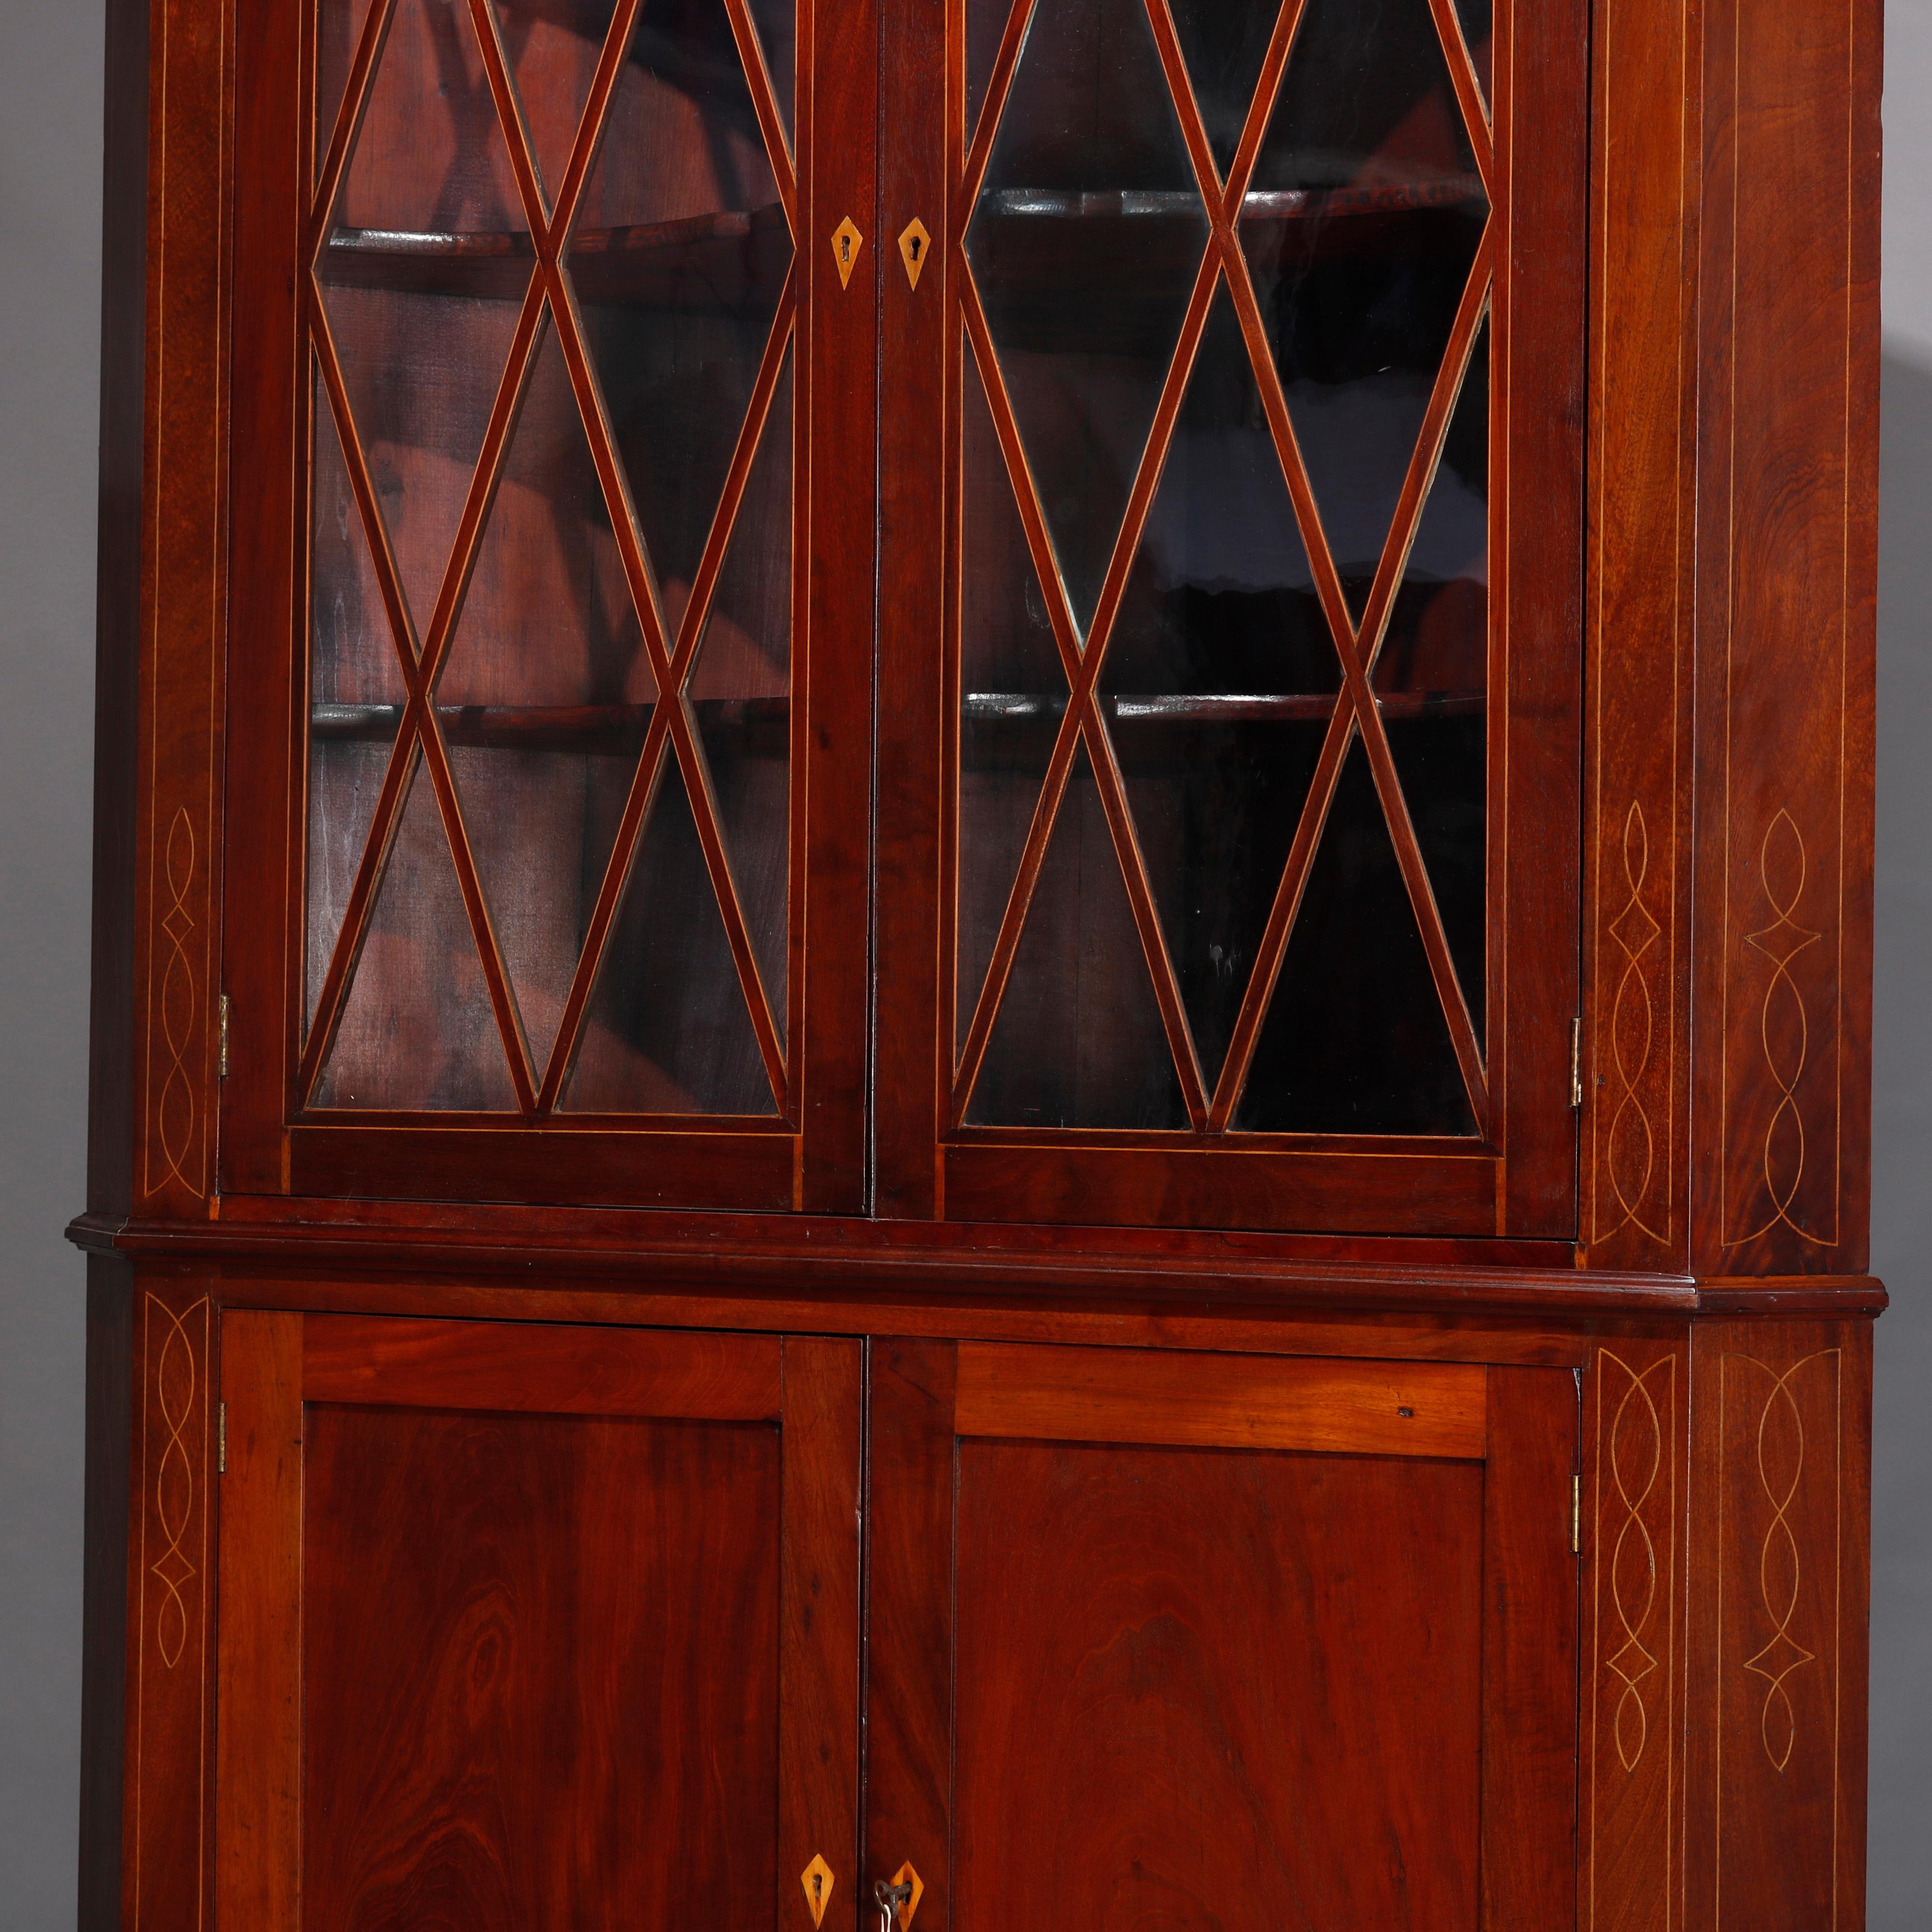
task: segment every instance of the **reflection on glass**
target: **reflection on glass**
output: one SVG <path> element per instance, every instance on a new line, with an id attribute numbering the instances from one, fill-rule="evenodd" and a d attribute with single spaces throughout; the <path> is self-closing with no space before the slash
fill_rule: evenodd
<path id="1" fill-rule="evenodd" d="M 398 0 L 317 266 L 329 327 L 356 428 L 418 634 L 428 625 L 514 334 L 517 308 L 532 274 L 532 249 L 482 62 L 466 14 L 435 0 Z"/>
<path id="2" fill-rule="evenodd" d="M 1480 1042 L 1485 1036 L 1489 360 L 1487 323 L 1479 333 L 1448 430 L 1438 467 L 1404 571 L 1373 679 L 1391 749 L 1459 980 Z"/>
<path id="3" fill-rule="evenodd" d="M 1031 1126 L 1185 1129 L 1188 1118 L 1114 845 L 1084 745 L 1077 755 L 966 1117 L 970 1124 Z"/>
<path id="4" fill-rule="evenodd" d="M 478 874 L 538 1078 L 549 1055 L 658 692 L 560 348 L 547 328 L 532 370 L 436 700 Z"/>
<path id="5" fill-rule="evenodd" d="M 525 128 L 529 132 L 538 173 L 554 207 L 608 31 L 616 10 L 615 0 L 493 0 Z"/>
<path id="6" fill-rule="evenodd" d="M 1364 751 L 1358 742 L 1348 753 L 1234 1123 L 1238 1130 L 1274 1132 L 1469 1135 L 1474 1126 L 1426 954 Z"/>
<path id="7" fill-rule="evenodd" d="M 1486 104 L 1492 99 L 1493 56 L 1492 43 L 1492 0 L 1456 0 L 1456 11 L 1476 74 L 1478 82 Z"/>
<path id="8" fill-rule="evenodd" d="M 1261 65 L 1276 24 L 1276 9 L 1250 0 L 1172 0 L 1171 10 L 1191 83 L 1220 175 L 1225 181 L 1257 86 Z"/>
<path id="9" fill-rule="evenodd" d="M 1352 608 L 1359 618 L 1378 564 L 1486 217 L 1486 205 L 1427 0 L 1396 0 L 1371 8 L 1349 0 L 1308 0 L 1243 211 L 1239 233 L 1328 541 Z"/>
<path id="10" fill-rule="evenodd" d="M 721 915 L 710 886 L 685 784 L 674 759 L 668 758 L 609 941 L 562 1106 L 571 1112 L 772 1114 L 776 1110 Z"/>
<path id="11" fill-rule="evenodd" d="M 433 646 L 439 608 L 452 626 L 433 701 L 474 867 L 537 1080 L 552 1053 L 659 692 L 611 511 L 553 316 L 542 319 L 530 364 L 513 397 L 502 380 L 536 253 L 510 154 L 526 138 L 551 206 L 578 143 L 598 134 L 567 254 L 592 363 L 640 521 L 650 577 L 674 644 L 707 542 L 723 565 L 688 692 L 738 898 L 782 1029 L 788 938 L 792 397 L 784 376 L 729 538 L 713 523 L 792 253 L 776 176 L 724 0 L 644 0 L 620 64 L 602 134 L 581 125 L 616 0 L 491 0 L 517 101 L 507 134 L 488 86 L 474 14 L 461 0 L 398 0 L 316 264 L 322 317 L 418 640 Z M 668 761 L 622 886 L 570 1097 L 578 1108 L 766 1112 L 775 1107 L 682 774 Z M 334 1107 L 503 1108 L 516 1104 L 506 1060 L 433 790 L 418 770 L 314 1102 Z M 312 491 L 308 998 L 314 1004 L 333 954 L 406 698 L 343 448 L 318 388 Z M 370 0 L 323 0 L 317 27 L 318 148 L 328 144 Z M 789 127 L 795 64 L 793 0 L 752 0 L 760 74 Z M 498 400 L 514 407 L 468 573 L 452 570 L 454 541 Z"/>
<path id="12" fill-rule="evenodd" d="M 962 656 L 956 1029 L 962 1044 L 988 968 L 1070 690 L 976 367 L 969 348 L 964 355 Z"/>
<path id="13" fill-rule="evenodd" d="M 965 246 L 1077 626 L 1090 620 L 1208 234 L 1208 225 L 1142 0 L 1037 0 Z"/>
<path id="14" fill-rule="evenodd" d="M 1240 332 L 1224 290 L 1212 310 L 1100 681 L 1107 718 L 1204 1076 L 1211 1086 L 1222 1064 L 1339 688 L 1340 668 Z"/>
<path id="15" fill-rule="evenodd" d="M 568 260 L 604 402 L 670 622 L 680 616 L 709 536 L 791 260 L 793 242 L 724 7 L 683 0 L 646 0 L 616 92 L 599 160 L 587 187 Z"/>
<path id="16" fill-rule="evenodd" d="M 314 452 L 311 513 L 310 687 L 312 710 L 309 760 L 304 1028 L 312 1018 L 338 938 L 399 727 L 405 691 L 382 597 L 326 392 L 317 373 L 312 382 Z"/>
<path id="17" fill-rule="evenodd" d="M 326 1109 L 513 1111 L 514 1090 L 430 779 L 419 763 L 390 853 L 340 1022 L 312 1104 Z"/>
<path id="18" fill-rule="evenodd" d="M 792 377 L 788 362 L 758 445 L 688 686 L 735 886 L 774 1023 L 782 1040 L 785 1034 L 790 764 L 790 684 L 792 597 Z"/>

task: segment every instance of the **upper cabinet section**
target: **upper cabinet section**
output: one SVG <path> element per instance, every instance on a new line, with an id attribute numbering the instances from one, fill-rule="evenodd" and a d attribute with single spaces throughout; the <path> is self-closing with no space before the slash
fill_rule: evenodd
<path id="1" fill-rule="evenodd" d="M 280 959 L 243 939 L 236 1018 L 248 1025 L 230 1186 L 265 1179 L 261 1131 L 292 1130 L 293 1188 L 676 1201 L 791 1208 L 808 1160 L 855 1206 L 856 1084 L 828 1143 L 802 1148 L 815 1001 L 804 958 L 809 826 L 811 271 L 801 258 L 800 22 L 784 0 L 319 0 L 298 169 L 293 547 L 288 632 L 290 764 L 278 788 L 246 743 L 240 784 L 288 799 L 292 894 Z M 814 956 L 855 1039 L 863 1018 L 862 926 Z M 863 741 L 848 756 L 862 799 Z"/>
<path id="2" fill-rule="evenodd" d="M 922 500 L 928 520 L 884 561 L 924 622 L 884 639 L 888 688 L 906 678 L 933 718 L 935 860 L 936 900 L 888 928 L 885 994 L 932 1017 L 936 1104 L 891 1120 L 881 1184 L 906 1210 L 982 1217 L 1565 1235 L 1574 1227 L 1569 1046 L 1574 1005 L 1584 190 L 1582 8 L 1562 4 L 1521 24 L 1466 0 L 963 0 L 928 84 L 950 94 L 944 134 L 904 170 L 907 196 L 946 210 L 944 272 L 892 292 L 944 407 L 945 449 Z M 934 932 L 936 976 L 914 964 L 922 923 Z M 1540 196 L 1516 190 L 1517 152 L 1545 178 Z"/>

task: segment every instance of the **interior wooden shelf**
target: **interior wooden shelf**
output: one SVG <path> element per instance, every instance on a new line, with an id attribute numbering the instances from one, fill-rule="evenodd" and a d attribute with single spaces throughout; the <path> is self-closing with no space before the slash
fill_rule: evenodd
<path id="1" fill-rule="evenodd" d="M 792 236 L 780 205 L 752 210 L 718 212 L 660 223 L 580 229 L 573 239 L 566 262 L 580 300 L 592 304 L 736 310 L 775 300 L 791 255 Z M 535 262 L 533 242 L 526 230 L 439 231 L 340 226 L 331 233 L 317 266 L 323 284 L 511 301 L 521 299 Z M 1471 173 L 1424 181 L 1316 190 L 1252 191 L 1244 199 L 1243 225 L 1328 223 L 1400 214 L 1480 208 L 1485 201 L 1480 178 Z M 1016 188 L 983 195 L 974 220 L 1075 222 L 1102 225 L 1121 221 L 1172 222 L 1205 214 L 1192 190 L 1069 192 Z"/>
<path id="2" fill-rule="evenodd" d="M 655 707 L 646 703 L 572 706 L 437 705 L 435 713 L 446 742 L 456 747 L 524 751 L 634 751 L 644 737 Z M 764 740 L 782 748 L 789 738 L 790 700 L 781 698 L 693 700 L 692 705 L 706 739 L 741 737 L 750 749 Z M 394 739 L 404 710 L 400 704 L 321 704 L 310 708 L 311 737 L 322 742 L 388 742 Z"/>
<path id="3" fill-rule="evenodd" d="M 782 206 L 774 203 L 751 211 L 723 211 L 656 224 L 580 229 L 572 241 L 566 262 L 580 299 L 588 304 L 731 310 L 775 304 L 790 259 L 792 238 Z M 323 284 L 511 301 L 521 299 L 535 264 L 532 238 L 525 230 L 439 232 L 340 226 L 332 232 L 317 266 Z"/>
<path id="4" fill-rule="evenodd" d="M 1253 722 L 1325 722 L 1339 702 L 1336 692 L 1290 694 L 1103 694 L 1096 700 L 1109 723 L 1210 724 Z M 1385 717 L 1400 718 L 1482 714 L 1486 704 L 1481 690 L 1401 692 L 1378 694 L 1378 708 Z M 1064 694 L 968 693 L 962 701 L 964 716 L 971 722 L 988 722 L 1060 717 L 1068 702 Z"/>
<path id="5" fill-rule="evenodd" d="M 1294 222 L 1460 208 L 1486 202 L 1480 176 L 1468 172 L 1424 181 L 1380 183 L 1331 188 L 1251 191 L 1243 198 L 1240 222 Z M 1170 220 L 1204 212 L 1198 195 L 1192 190 L 1082 191 L 1012 188 L 982 194 L 974 218 L 1026 217 L 1059 220 Z"/>

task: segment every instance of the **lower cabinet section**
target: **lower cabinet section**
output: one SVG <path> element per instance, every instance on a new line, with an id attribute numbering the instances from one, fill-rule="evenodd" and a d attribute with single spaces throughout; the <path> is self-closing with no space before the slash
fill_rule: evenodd
<path id="1" fill-rule="evenodd" d="M 1856 1932 L 1861 1910 L 1868 1324 L 1706 1322 L 1617 1336 L 1416 1330 L 1426 1360 L 1144 1346 L 796 1336 L 233 1310 L 194 1289 L 134 1302 L 122 1928 L 284 1932 L 508 1932 L 696 1924 L 727 1932 L 1214 1932 L 1234 1924 L 1292 1932 L 1641 1932 L 1750 1924 Z"/>

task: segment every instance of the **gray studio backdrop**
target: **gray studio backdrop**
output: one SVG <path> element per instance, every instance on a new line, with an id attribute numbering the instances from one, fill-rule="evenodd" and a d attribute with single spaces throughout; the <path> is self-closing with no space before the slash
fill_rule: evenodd
<path id="1" fill-rule="evenodd" d="M 102 34 L 98 0 L 0 0 L 0 1932 L 57 1932 L 74 1924 L 82 1456 L 82 1270 L 59 1231 L 83 1199 Z M 1879 833 L 1874 1262 L 1895 1298 L 1878 1332 L 1873 1664 L 1871 1932 L 1924 1932 L 1932 1925 L 1932 0 L 1889 0 L 1884 486 L 1880 612 Z"/>

